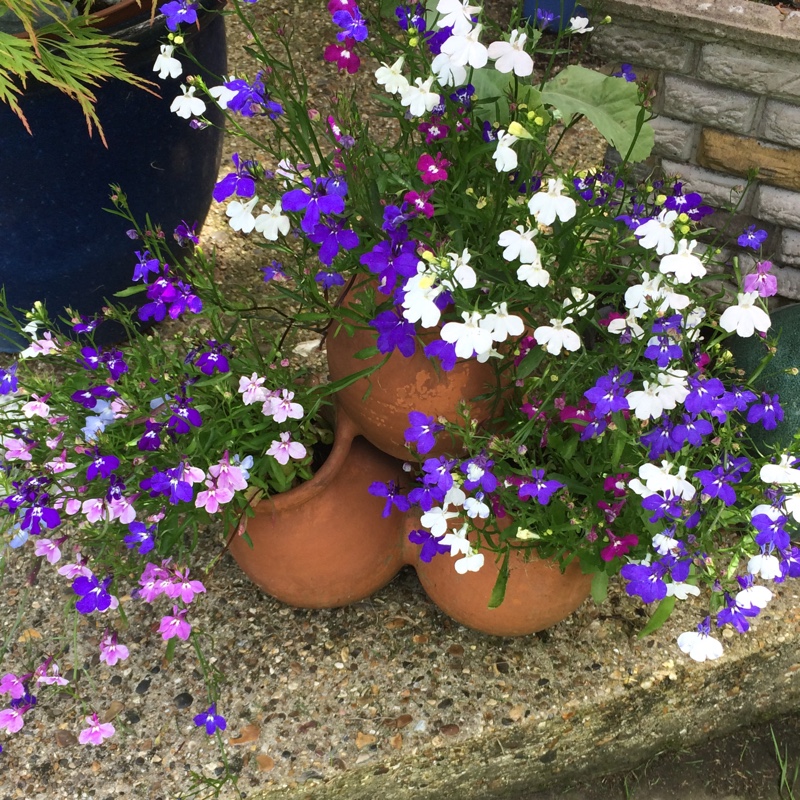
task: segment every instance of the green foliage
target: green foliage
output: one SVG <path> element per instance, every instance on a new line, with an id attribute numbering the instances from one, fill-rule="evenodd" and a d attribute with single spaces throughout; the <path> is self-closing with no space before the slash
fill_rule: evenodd
<path id="1" fill-rule="evenodd" d="M 3 5 L 19 19 L 26 32 L 26 37 L 0 31 L 0 100 L 12 109 L 28 132 L 33 133 L 18 100 L 33 81 L 56 88 L 78 103 L 84 116 L 90 137 L 95 128 L 105 144 L 102 127 L 95 108 L 97 87 L 107 80 L 120 80 L 145 91 L 154 84 L 134 75 L 125 67 L 121 48 L 130 43 L 112 39 L 94 26 L 90 16 L 83 14 L 67 19 L 63 19 L 63 4 L 49 0 L 3 0 Z M 42 19 L 51 21 L 39 25 Z"/>
<path id="2" fill-rule="evenodd" d="M 567 66 L 545 86 L 542 95 L 543 101 L 559 110 L 567 121 L 575 115 L 584 115 L 592 122 L 605 139 L 611 143 L 623 157 L 632 162 L 642 161 L 648 157 L 654 144 L 654 130 L 646 122 L 638 103 L 638 91 L 636 85 L 618 78 L 607 76 L 578 65 Z"/>

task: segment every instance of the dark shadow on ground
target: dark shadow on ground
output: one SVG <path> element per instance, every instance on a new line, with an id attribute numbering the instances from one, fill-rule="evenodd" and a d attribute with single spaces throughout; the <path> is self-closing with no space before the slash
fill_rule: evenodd
<path id="1" fill-rule="evenodd" d="M 765 724 L 741 729 L 733 734 L 686 750 L 658 755 L 631 771 L 602 777 L 590 783 L 525 795 L 518 800 L 800 800 L 800 713 Z"/>

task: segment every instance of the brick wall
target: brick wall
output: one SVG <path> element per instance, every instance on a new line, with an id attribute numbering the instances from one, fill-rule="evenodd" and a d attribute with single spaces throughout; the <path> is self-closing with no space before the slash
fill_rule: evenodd
<path id="1" fill-rule="evenodd" d="M 654 101 L 656 144 L 653 161 L 669 175 L 679 175 L 711 204 L 719 206 L 742 200 L 736 219 L 736 235 L 749 223 L 770 232 L 764 252 L 775 263 L 781 297 L 800 301 L 800 12 L 777 8 L 743 0 L 605 0 L 604 9 L 612 18 L 612 25 L 597 27 L 591 44 L 595 53 L 616 68 L 623 62 L 632 64 L 636 73 L 649 77 L 658 93 Z M 742 198 L 748 172 L 758 167 L 757 179 Z M 741 250 L 740 261 L 746 271 L 754 267 L 754 258 Z"/>

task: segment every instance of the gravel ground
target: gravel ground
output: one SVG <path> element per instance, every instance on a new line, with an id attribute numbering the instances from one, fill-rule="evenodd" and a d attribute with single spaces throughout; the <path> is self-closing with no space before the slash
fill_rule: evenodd
<path id="1" fill-rule="evenodd" d="M 241 797 L 269 787 L 314 786 L 315 782 L 372 761 L 381 771 L 393 758 L 442 754 L 450 746 L 480 735 L 575 714 L 589 698 L 610 699 L 635 684 L 679 681 L 692 669 L 674 648 L 675 634 L 694 626 L 696 611 L 682 609 L 659 634 L 640 642 L 633 635 L 644 623 L 645 610 L 615 585 L 604 607 L 587 603 L 569 619 L 543 634 L 512 640 L 481 636 L 447 619 L 426 599 L 412 570 L 406 568 L 389 586 L 369 599 L 344 609 L 310 611 L 287 608 L 254 588 L 226 555 L 206 583 L 208 594 L 193 605 L 195 627 L 207 636 L 203 647 L 226 678 L 218 710 L 229 720 L 221 745 L 195 728 L 191 718 L 208 706 L 195 652 L 183 643 L 168 664 L 157 628 L 161 605 L 154 610 L 122 597 L 131 630 L 122 636 L 131 651 L 130 659 L 113 668 L 96 663 L 102 624 L 94 617 L 80 619 L 75 630 L 64 630 L 64 612 L 73 592 L 46 564 L 33 594 L 25 583 L 32 565 L 28 556 L 12 559 L 2 583 L 6 614 L 0 615 L 0 639 L 8 650 L 1 671 L 21 670 L 38 639 L 58 636 L 71 647 L 62 665 L 84 703 L 115 724 L 118 735 L 99 748 L 79 746 L 76 736 L 84 710 L 72 693 L 53 694 L 27 717 L 21 733 L 1 739 L 5 750 L 0 759 L 0 799 L 46 800 L 136 798 L 155 800 L 185 796 L 195 772 L 212 781 L 224 773 L 223 757 L 239 780 Z M 272 0 L 268 10 L 296 26 L 295 45 L 309 72 L 313 95 L 322 98 L 342 84 L 319 56 L 332 34 L 323 2 Z M 227 227 L 223 208 L 213 208 L 203 231 L 203 243 L 219 249 L 220 282 L 258 286 L 262 253 Z M 771 614 L 757 619 L 747 640 L 731 642 L 732 650 L 763 647 L 787 625 L 797 627 L 797 594 L 782 588 Z M 603 147 L 583 129 L 574 138 L 568 156 L 597 164 Z M 230 73 L 247 68 L 239 49 L 244 33 L 230 25 Z M 363 91 L 362 114 L 374 113 L 366 85 L 370 64 L 352 80 Z M 204 547 L 209 558 L 215 554 L 220 531 L 210 530 Z M 222 169 L 224 175 L 230 154 L 241 146 L 228 139 Z M 506 1 L 491 7 L 501 17 L 512 5 Z M 228 787 L 222 797 L 236 796 Z"/>

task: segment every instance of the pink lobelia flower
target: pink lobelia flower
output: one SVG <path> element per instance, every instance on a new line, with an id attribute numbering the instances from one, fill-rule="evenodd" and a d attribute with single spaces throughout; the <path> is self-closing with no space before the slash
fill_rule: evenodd
<path id="1" fill-rule="evenodd" d="M 0 680 L 0 694 L 10 694 L 11 699 L 19 699 L 23 697 L 25 693 L 25 687 L 22 680 L 12 673 L 6 673 Z"/>
<path id="2" fill-rule="evenodd" d="M 37 538 L 35 545 L 35 555 L 46 558 L 50 564 L 54 564 L 59 561 L 61 554 L 59 544 L 64 540 L 59 540 L 55 541 L 47 538 Z"/>
<path id="3" fill-rule="evenodd" d="M 188 609 L 180 609 L 176 606 L 173 606 L 173 614 L 165 616 L 162 618 L 158 632 L 162 634 L 162 639 L 166 641 L 176 636 L 184 641 L 188 639 L 191 632 L 191 626 L 185 619 Z"/>
<path id="4" fill-rule="evenodd" d="M 7 733 L 16 733 L 23 727 L 24 721 L 22 708 L 8 708 L 0 711 L 0 729 L 5 729 Z"/>
<path id="5" fill-rule="evenodd" d="M 165 594 L 172 599 L 180 598 L 184 603 L 188 604 L 192 602 L 196 594 L 203 593 L 207 590 L 199 580 L 189 580 L 189 569 L 182 572 L 176 569 L 175 574 L 177 581 L 165 589 Z"/>
<path id="6" fill-rule="evenodd" d="M 328 61 L 336 63 L 339 70 L 346 70 L 349 74 L 353 74 L 359 69 L 360 63 L 360 59 L 353 49 L 355 45 L 355 40 L 349 37 L 342 45 L 332 44 L 327 46 L 324 52 L 324 59 Z"/>
<path id="7" fill-rule="evenodd" d="M 605 561 L 610 561 L 618 556 L 625 555 L 630 549 L 638 544 L 638 538 L 635 534 L 630 534 L 620 537 L 618 537 L 609 532 L 610 544 L 601 550 L 601 558 Z"/>
<path id="8" fill-rule="evenodd" d="M 118 644 L 117 639 L 117 632 L 110 633 L 106 631 L 99 645 L 100 651 L 100 661 L 107 663 L 110 667 L 116 665 L 118 661 L 125 660 L 129 657 L 129 649 L 124 645 Z"/>
<path id="9" fill-rule="evenodd" d="M 426 153 L 419 157 L 417 165 L 422 182 L 429 185 L 429 184 L 447 179 L 448 174 L 445 168 L 451 164 L 439 153 L 434 157 Z"/>
<path id="10" fill-rule="evenodd" d="M 96 712 L 85 718 L 85 722 L 89 727 L 80 731 L 78 738 L 79 743 L 84 744 L 101 745 L 105 739 L 114 735 L 115 729 L 111 723 L 101 723 Z"/>

